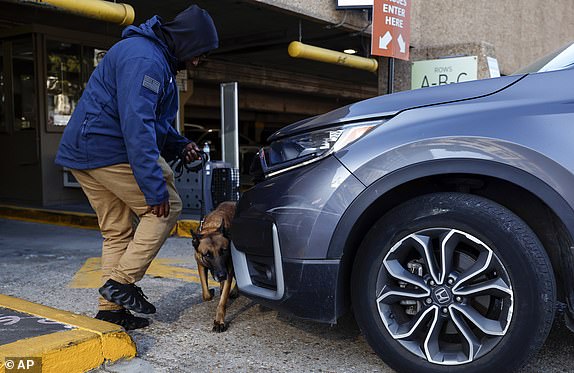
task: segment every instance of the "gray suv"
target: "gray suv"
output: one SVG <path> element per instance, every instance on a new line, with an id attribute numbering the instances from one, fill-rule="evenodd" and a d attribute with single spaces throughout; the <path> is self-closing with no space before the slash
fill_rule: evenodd
<path id="1" fill-rule="evenodd" d="M 260 303 L 305 318 L 333 324 L 344 313 L 351 309 L 369 344 L 390 367 L 403 372 L 457 372 L 512 371 L 523 365 L 543 344 L 553 322 L 557 302 L 567 303 L 566 324 L 574 328 L 574 144 L 574 46 L 569 46 L 516 75 L 404 92 L 370 99 L 285 127 L 270 137 L 270 146 L 260 150 L 251 170 L 258 183 L 240 198 L 232 230 L 232 255 L 240 292 Z"/>

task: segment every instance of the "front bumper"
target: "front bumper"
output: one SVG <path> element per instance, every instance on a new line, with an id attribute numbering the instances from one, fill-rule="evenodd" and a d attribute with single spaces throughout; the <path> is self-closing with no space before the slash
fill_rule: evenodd
<path id="1" fill-rule="evenodd" d="M 285 261 L 279 255 L 273 258 L 271 263 L 275 272 L 262 272 L 253 271 L 253 259 L 240 251 L 232 244 L 231 248 L 237 285 L 243 295 L 255 300 L 262 304 L 275 309 L 292 314 L 300 318 L 313 320 L 328 323 L 335 323 L 338 317 L 344 310 L 343 305 L 337 305 L 336 287 L 340 260 L 333 260 Z M 268 277 L 264 286 L 258 279 L 266 273 Z M 278 254 L 281 249 L 275 249 Z"/>
<path id="2" fill-rule="evenodd" d="M 340 296 L 340 258 L 329 258 L 327 252 L 335 229 L 343 213 L 365 187 L 333 156 L 319 162 L 302 167 L 262 182 L 244 194 L 238 204 L 235 218 L 232 225 L 232 256 L 239 290 L 245 295 L 267 306 L 287 312 L 303 318 L 332 323 L 342 314 L 346 306 Z"/>

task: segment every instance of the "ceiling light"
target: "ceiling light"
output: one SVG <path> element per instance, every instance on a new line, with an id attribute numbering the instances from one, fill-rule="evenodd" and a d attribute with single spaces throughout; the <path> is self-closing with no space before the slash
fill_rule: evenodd
<path id="1" fill-rule="evenodd" d="M 344 53 L 349 54 L 355 54 L 358 52 L 354 49 L 350 48 L 349 49 L 345 49 L 344 52 Z"/>

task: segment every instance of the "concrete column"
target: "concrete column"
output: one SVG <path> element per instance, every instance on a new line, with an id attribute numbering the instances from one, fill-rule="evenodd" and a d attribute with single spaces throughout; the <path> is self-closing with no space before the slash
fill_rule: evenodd
<path id="1" fill-rule="evenodd" d="M 406 61 L 395 59 L 394 62 L 394 92 L 404 91 L 410 89 L 411 65 L 411 61 Z M 387 94 L 388 88 L 388 70 L 389 58 L 385 57 L 379 57 L 378 86 L 378 94 L 380 95 Z"/>

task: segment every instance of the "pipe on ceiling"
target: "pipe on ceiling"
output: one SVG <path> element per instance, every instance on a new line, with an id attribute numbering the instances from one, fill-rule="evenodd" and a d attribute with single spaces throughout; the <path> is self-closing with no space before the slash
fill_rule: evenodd
<path id="1" fill-rule="evenodd" d="M 340 65 L 358 69 L 366 70 L 372 72 L 376 72 L 378 68 L 378 61 L 375 59 L 351 55 L 344 53 L 327 49 L 304 44 L 298 41 L 294 41 L 289 44 L 288 52 L 291 57 L 298 58 L 303 58 L 328 63 Z"/>
<path id="2" fill-rule="evenodd" d="M 84 0 L 80 1 L 76 0 L 35 0 L 34 3 L 49 4 L 54 6 L 57 8 L 76 14 L 109 22 L 116 23 L 120 25 L 128 25 L 132 24 L 135 18 L 135 13 L 134 9 L 131 5 L 122 3 L 116 3 L 100 0 Z M 29 0 L 24 2 L 30 3 Z"/>

